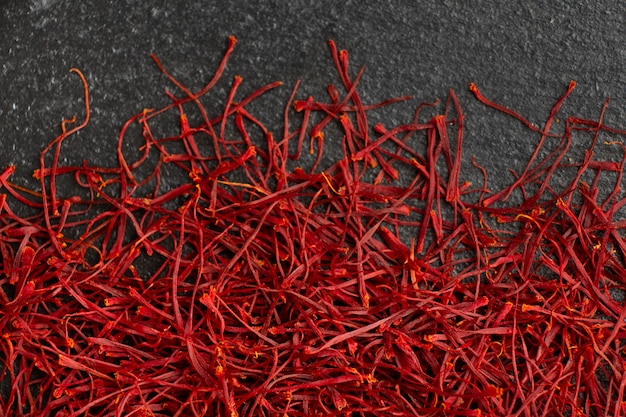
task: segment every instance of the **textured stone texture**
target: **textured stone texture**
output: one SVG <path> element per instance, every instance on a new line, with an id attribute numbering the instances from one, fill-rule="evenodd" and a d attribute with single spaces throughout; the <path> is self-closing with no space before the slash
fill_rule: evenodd
<path id="1" fill-rule="evenodd" d="M 277 105 L 283 103 L 296 79 L 303 79 L 302 97 L 308 94 L 325 95 L 324 88 L 329 81 L 336 81 L 326 43 L 330 37 L 350 52 L 355 72 L 361 64 L 367 67 L 361 90 L 368 101 L 404 94 L 415 95 L 417 102 L 445 98 L 448 88 L 455 88 L 461 100 L 467 120 L 466 155 L 475 154 L 492 172 L 524 162 L 532 147 L 533 139 L 512 121 L 496 117 L 472 99 L 466 85 L 473 80 L 492 99 L 511 106 L 540 124 L 554 100 L 564 91 L 570 78 L 578 81 L 578 87 L 565 109 L 586 117 L 596 117 L 607 95 L 613 98 L 607 119 L 622 120 L 626 106 L 626 79 L 621 64 L 626 62 L 625 6 L 621 2 L 605 1 L 574 2 L 556 1 L 499 2 L 495 1 L 305 1 L 163 1 L 29 0 L 4 2 L 0 9 L 0 168 L 12 163 L 18 166 L 14 181 L 27 181 L 41 149 L 59 130 L 60 120 L 82 112 L 81 86 L 76 76 L 68 72 L 72 66 L 81 69 L 89 80 L 93 112 L 91 125 L 73 140 L 65 154 L 70 160 L 97 159 L 112 163 L 117 131 L 125 119 L 143 108 L 165 103 L 163 89 L 175 89 L 158 71 L 148 55 L 153 51 L 175 75 L 192 87 L 204 84 L 225 47 L 227 35 L 233 34 L 240 40 L 226 76 L 217 91 L 225 93 L 234 73 L 244 76 L 243 92 L 274 80 L 284 80 L 286 86 L 266 99 L 263 106 L 269 120 L 280 120 Z M 384 115 L 399 121 L 410 120 L 409 107 L 398 107 Z"/>
<path id="2" fill-rule="evenodd" d="M 465 160 L 474 153 L 491 174 L 504 173 L 511 166 L 520 168 L 532 151 L 536 138 L 514 121 L 481 106 L 466 89 L 472 80 L 493 100 L 512 107 L 538 124 L 545 119 L 555 99 L 564 91 L 570 79 L 576 79 L 579 86 L 563 110 L 563 114 L 575 113 L 583 117 L 597 117 L 606 97 L 613 96 L 606 120 L 626 127 L 626 76 L 622 65 L 626 62 L 626 7 L 624 2 L 608 0 L 502 2 L 494 0 L 473 1 L 335 0 L 246 1 L 116 0 L 5 0 L 0 4 L 0 169 L 16 164 L 13 182 L 35 184 L 31 177 L 42 148 L 59 133 L 62 118 L 83 115 L 82 92 L 78 78 L 68 70 L 75 66 L 84 72 L 90 84 L 92 123 L 65 146 L 63 163 L 87 161 L 114 164 L 117 133 L 125 119 L 145 108 L 165 104 L 164 88 L 174 89 L 148 56 L 154 52 L 181 81 L 196 89 L 205 83 L 225 49 L 227 36 L 233 33 L 240 41 L 223 80 L 216 88 L 217 98 L 224 98 L 234 74 L 243 75 L 242 93 L 272 81 L 285 80 L 284 88 L 263 98 L 257 108 L 262 118 L 279 129 L 283 104 L 297 78 L 304 82 L 299 96 L 325 96 L 325 84 L 337 81 L 325 41 L 331 38 L 350 53 L 355 72 L 361 64 L 367 67 L 360 89 L 367 103 L 392 96 L 412 94 L 417 102 L 444 99 L 449 88 L 456 89 L 466 115 Z M 387 110 L 379 120 L 391 120 L 388 125 L 412 119 L 411 106 L 398 106 Z M 463 177 L 481 178 L 466 162 Z M 510 176 L 498 175 L 494 181 L 509 182 Z"/>

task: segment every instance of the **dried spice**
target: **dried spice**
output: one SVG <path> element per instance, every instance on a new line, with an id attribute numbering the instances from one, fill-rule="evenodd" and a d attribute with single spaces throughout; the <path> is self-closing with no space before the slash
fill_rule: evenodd
<path id="1" fill-rule="evenodd" d="M 475 163 L 485 180 L 478 188 L 463 181 L 462 148 L 464 114 L 453 91 L 443 106 L 420 105 L 406 125 L 371 124 L 371 114 L 408 96 L 367 105 L 357 94 L 362 69 L 352 78 L 346 53 L 330 43 L 331 56 L 342 85 L 328 87 L 329 100 L 299 99 L 296 85 L 284 111 L 284 131 L 276 135 L 251 113 L 249 104 L 281 84 L 275 82 L 241 98 L 242 77 L 235 77 L 221 114 L 210 114 L 202 103 L 221 76 L 236 42 L 233 37 L 213 78 L 197 93 L 187 88 L 156 63 L 178 89 L 166 107 L 131 116 L 118 137 L 118 167 L 61 165 L 62 143 L 87 124 L 89 117 L 88 81 L 76 70 L 85 88 L 85 120 L 64 120 L 61 135 L 43 150 L 36 175 L 42 188 L 33 192 L 11 183 L 12 166 L 0 174 L 0 251 L 2 255 L 0 282 L 1 376 L 0 415 L 63 416 L 307 416 L 311 415 L 412 416 L 502 416 L 623 415 L 626 411 L 625 254 L 622 183 L 625 132 L 598 121 L 562 116 L 563 132 L 550 128 L 574 84 L 558 99 L 542 130 L 515 112 L 490 101 L 472 84 L 470 89 L 482 103 L 522 121 L 539 140 L 530 161 L 507 188 L 490 191 L 486 171 Z M 591 136 L 591 144 L 581 161 L 568 156 L 573 137 Z M 154 126 L 173 113 L 179 119 L 178 134 L 160 136 Z M 614 160 L 595 160 L 595 146 L 612 146 L 621 154 Z M 340 146 L 343 156 L 324 166 L 323 147 Z M 66 196 L 57 185 L 60 180 L 73 179 L 76 193 Z M 129 130 L 141 127 L 142 146 L 130 146 Z M 168 172 L 183 172 L 185 180 L 172 185 Z M 35 214 L 19 215 L 19 205 L 35 210 Z M 424 120 L 421 111 L 427 108 L 437 113 Z M 191 122 L 190 111 L 199 112 L 199 121 Z M 553 180 L 566 172 L 567 182 Z"/>

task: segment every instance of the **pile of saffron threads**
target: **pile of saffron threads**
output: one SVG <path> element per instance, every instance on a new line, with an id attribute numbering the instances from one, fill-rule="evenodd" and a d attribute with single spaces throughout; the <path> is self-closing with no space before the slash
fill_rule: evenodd
<path id="1" fill-rule="evenodd" d="M 510 186 L 490 191 L 486 171 L 476 162 L 466 169 L 484 173 L 484 184 L 469 184 L 461 177 L 463 114 L 453 91 L 439 107 L 419 105 L 407 124 L 388 126 L 367 121 L 373 111 L 407 97 L 371 104 L 362 102 L 356 87 L 363 71 L 350 75 L 347 53 L 330 42 L 331 55 L 341 83 L 329 86 L 327 99 L 297 99 L 297 85 L 284 109 L 284 131 L 271 133 L 250 110 L 254 101 L 280 83 L 269 84 L 244 97 L 238 91 L 243 79 L 235 77 L 220 114 L 212 114 L 201 104 L 220 77 L 236 42 L 233 36 L 213 78 L 200 91 L 190 91 L 155 61 L 177 88 L 164 108 L 144 111 L 130 118 L 119 134 L 117 167 L 61 165 L 64 142 L 89 122 L 89 101 L 86 78 L 75 69 L 85 87 L 85 121 L 65 120 L 61 134 L 44 149 L 36 175 L 42 188 L 30 191 L 11 182 L 12 166 L 0 174 L 0 416 L 482 416 L 622 416 L 626 414 L 626 339 L 624 298 L 626 281 L 622 179 L 626 133 L 595 120 L 561 116 L 561 133 L 550 128 L 574 83 L 555 104 L 543 128 L 537 128 L 520 115 L 485 98 L 474 84 L 469 87 L 479 101 L 524 123 L 537 148 L 526 166 L 512 172 Z M 155 125 L 176 116 L 176 135 L 158 136 Z M 588 137 L 588 150 L 578 158 L 571 154 L 573 138 Z M 594 147 L 611 146 L 615 160 L 597 160 Z M 341 156 L 327 164 L 322 146 L 341 148 Z M 142 145 L 132 146 L 129 132 L 138 126 Z M 165 173 L 184 172 L 177 184 Z M 58 185 L 73 182 L 74 194 Z M 202 116 L 192 124 L 190 111 Z M 423 118 L 426 108 L 436 114 Z"/>

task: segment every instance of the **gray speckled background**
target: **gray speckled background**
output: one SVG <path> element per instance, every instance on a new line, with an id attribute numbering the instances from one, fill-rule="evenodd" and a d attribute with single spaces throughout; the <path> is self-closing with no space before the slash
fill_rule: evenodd
<path id="1" fill-rule="evenodd" d="M 524 163 L 535 138 L 524 133 L 515 121 L 500 117 L 476 102 L 466 88 L 474 80 L 489 97 L 516 109 L 536 123 L 541 123 L 571 78 L 579 85 L 563 111 L 596 118 L 606 97 L 613 97 L 607 120 L 626 126 L 626 76 L 622 67 L 626 60 L 626 6 L 620 2 L 604 0 L 499 2 L 494 0 L 472 1 L 266 1 L 190 1 L 16 0 L 2 2 L 0 9 L 0 167 L 16 164 L 15 182 L 28 182 L 41 148 L 58 133 L 61 119 L 82 113 L 82 88 L 76 76 L 68 72 L 72 66 L 82 70 L 90 83 L 92 123 L 64 149 L 67 161 L 95 160 L 113 163 L 117 131 L 126 118 L 142 109 L 165 103 L 164 88 L 173 88 L 148 57 L 153 51 L 180 80 L 197 89 L 208 79 L 225 48 L 228 35 L 233 34 L 240 40 L 218 92 L 226 91 L 235 73 L 244 76 L 243 93 L 274 80 L 283 80 L 287 85 L 264 100 L 268 119 L 278 121 L 281 115 L 273 110 L 281 107 L 296 79 L 303 80 L 300 98 L 310 94 L 325 98 L 325 85 L 337 81 L 326 42 L 331 38 L 350 53 L 354 69 L 366 64 L 361 90 L 366 102 L 409 93 L 417 98 L 413 104 L 445 97 L 449 87 L 456 90 L 466 114 L 466 157 L 474 153 L 490 172 Z M 408 107 L 399 107 L 384 116 L 407 122 L 412 114 Z"/>
<path id="2" fill-rule="evenodd" d="M 12 182 L 37 186 L 31 175 L 43 147 L 59 133 L 61 120 L 76 114 L 83 118 L 82 85 L 68 69 L 75 67 L 83 71 L 90 85 L 92 115 L 91 124 L 65 145 L 61 164 L 82 162 L 114 164 L 117 134 L 125 119 L 147 107 L 157 107 L 168 102 L 162 91 L 174 88 L 158 70 L 148 55 L 154 52 L 174 75 L 195 90 L 206 83 L 225 49 L 230 33 L 240 39 L 222 82 L 216 88 L 217 97 L 224 97 L 235 74 L 243 76 L 242 94 L 274 80 L 283 80 L 286 86 L 262 98 L 258 116 L 281 129 L 282 108 L 296 79 L 302 79 L 300 99 L 310 94 L 326 98 L 325 85 L 337 81 L 326 42 L 333 38 L 340 48 L 349 50 L 354 71 L 363 64 L 367 67 L 360 90 L 366 103 L 409 93 L 417 98 L 411 106 L 395 106 L 383 114 L 387 126 L 411 120 L 413 104 L 445 98 L 449 87 L 456 90 L 466 116 L 465 156 L 467 162 L 473 153 L 497 183 L 508 183 L 512 177 L 500 174 L 510 167 L 522 168 L 537 139 L 516 122 L 478 104 L 466 88 L 472 80 L 492 99 L 515 109 L 535 123 L 542 124 L 556 98 L 562 94 L 572 78 L 579 84 L 562 112 L 596 119 L 607 96 L 613 100 L 604 120 L 626 127 L 626 3 L 614 0 L 438 1 L 403 0 L 367 1 L 292 0 L 288 1 L 68 0 L 3 0 L 0 4 L 0 170 L 13 163 L 16 167 Z M 461 180 L 478 174 L 465 162 Z"/>

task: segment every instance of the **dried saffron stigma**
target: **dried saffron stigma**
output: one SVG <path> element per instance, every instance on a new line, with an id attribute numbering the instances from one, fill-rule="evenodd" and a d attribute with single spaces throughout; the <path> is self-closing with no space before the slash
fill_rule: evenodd
<path id="1" fill-rule="evenodd" d="M 90 119 L 88 81 L 77 68 L 72 70 L 84 85 L 85 118 L 64 120 L 60 135 L 43 149 L 35 176 L 41 187 L 33 191 L 14 184 L 11 165 L 0 173 L 0 415 L 55 416 L 208 416 L 430 416 L 623 415 L 626 384 L 626 288 L 624 200 L 621 184 L 626 158 L 625 131 L 603 123 L 604 106 L 597 121 L 559 114 L 574 83 L 558 98 L 543 127 L 536 127 L 519 113 L 491 101 L 472 83 L 470 89 L 481 103 L 522 123 L 537 147 L 528 162 L 511 176 L 511 185 L 495 190 L 479 160 L 466 165 L 463 152 L 464 119 L 460 101 L 452 91 L 442 104 L 419 104 L 403 124 L 380 120 L 380 108 L 411 99 L 405 96 L 367 104 L 359 94 L 362 70 L 351 72 L 348 54 L 330 41 L 330 56 L 339 80 L 327 88 L 328 98 L 299 97 L 297 84 L 284 106 L 275 113 L 284 120 L 281 131 L 272 131 L 253 111 L 253 105 L 282 84 L 276 82 L 244 94 L 248 80 L 235 76 L 221 110 L 213 114 L 205 104 L 222 77 L 237 40 L 232 36 L 212 78 L 197 92 L 182 84 L 153 56 L 156 65 L 174 85 L 166 107 L 141 111 L 123 125 L 117 143 L 117 166 L 63 165 L 63 151 Z M 583 156 L 570 150 L 574 138 L 588 138 L 589 148 Z M 471 185 L 463 176 L 471 168 L 483 175 L 483 184 Z M 176 134 L 162 133 L 162 126 L 174 116 Z M 323 150 L 330 146 L 343 152 L 331 162 Z M 60 188 L 72 180 L 75 189 Z"/>

